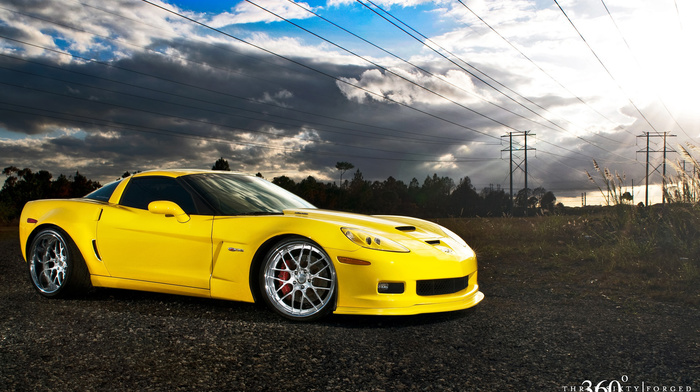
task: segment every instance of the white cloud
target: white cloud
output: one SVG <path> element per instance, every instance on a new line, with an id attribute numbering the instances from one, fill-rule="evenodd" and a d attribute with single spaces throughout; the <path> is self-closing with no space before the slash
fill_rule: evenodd
<path id="1" fill-rule="evenodd" d="M 226 26 L 239 24 L 265 22 L 266 23 L 283 21 L 281 19 L 271 13 L 273 13 L 289 20 L 310 18 L 314 16 L 300 7 L 313 10 L 309 4 L 302 2 L 298 3 L 301 7 L 295 5 L 285 0 L 251 0 L 251 2 L 241 1 L 231 12 L 227 12 L 216 15 L 207 23 L 213 27 L 218 28 Z M 270 12 L 263 10 L 268 9 Z"/>
<path id="2" fill-rule="evenodd" d="M 275 93 L 265 92 L 263 93 L 263 97 L 258 101 L 266 103 L 271 103 L 283 107 L 289 107 L 288 102 L 294 97 L 293 93 L 285 89 L 284 89 Z"/>
<path id="3" fill-rule="evenodd" d="M 118 1 L 108 2 L 89 0 L 82 3 L 76 2 L 57 2 L 47 1 L 40 4 L 27 4 L 26 9 L 10 10 L 12 8 L 0 9 L 0 18 L 8 28 L 17 32 L 27 41 L 35 45 L 18 45 L 27 56 L 44 55 L 65 63 L 77 60 L 41 48 L 44 47 L 50 50 L 69 51 L 73 53 L 93 55 L 97 53 L 105 54 L 114 51 L 114 53 L 139 51 L 153 42 L 154 37 L 171 38 L 181 35 L 191 35 L 194 26 L 146 3 L 138 1 Z M 153 1 L 158 5 L 181 12 L 177 7 L 158 1 Z"/>
<path id="4" fill-rule="evenodd" d="M 400 7 L 412 7 L 423 4 L 432 3 L 435 1 L 431 0 L 376 0 L 372 2 L 384 8 L 385 7 L 397 6 Z M 328 0 L 327 5 L 333 7 L 337 7 L 349 5 L 356 2 L 353 0 Z"/>
<path id="5" fill-rule="evenodd" d="M 348 99 L 363 103 L 368 99 L 382 102 L 389 100 L 409 105 L 419 103 L 435 105 L 454 105 L 454 102 L 464 105 L 481 102 L 485 96 L 484 92 L 475 87 L 470 77 L 463 72 L 455 70 L 450 70 L 444 75 L 438 75 L 432 76 L 421 71 L 409 71 L 399 68 L 393 68 L 389 71 L 371 69 L 363 72 L 359 79 L 353 78 L 341 78 L 345 83 L 337 82 L 338 87 Z M 352 86 L 359 86 L 361 89 Z"/>

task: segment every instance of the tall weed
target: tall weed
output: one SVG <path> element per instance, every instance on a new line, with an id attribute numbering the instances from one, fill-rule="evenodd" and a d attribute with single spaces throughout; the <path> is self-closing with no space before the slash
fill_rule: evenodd
<path id="1" fill-rule="evenodd" d="M 700 208 L 694 205 L 672 204 L 663 208 L 659 206 L 650 208 L 625 205 L 607 207 L 602 212 L 581 216 L 545 216 L 522 218 L 505 217 L 499 218 L 461 218 L 443 219 L 438 221 L 463 237 L 476 252 L 480 263 L 496 266 L 503 262 L 521 265 L 530 281 L 539 279 L 543 285 L 577 282 L 596 282 L 610 292 L 626 290 L 641 298 L 646 296 L 700 307 Z"/>

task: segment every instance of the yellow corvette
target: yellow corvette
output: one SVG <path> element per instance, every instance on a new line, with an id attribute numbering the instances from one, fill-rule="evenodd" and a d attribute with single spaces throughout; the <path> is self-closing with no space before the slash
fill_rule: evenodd
<path id="1" fill-rule="evenodd" d="M 478 288 L 476 256 L 467 244 L 452 232 L 434 223 L 414 218 L 393 216 L 370 216 L 317 209 L 302 199 L 258 177 L 221 171 L 180 170 L 143 172 L 107 185 L 80 199 L 40 200 L 26 203 L 20 220 L 20 241 L 31 281 L 39 293 L 47 297 L 59 297 L 91 286 L 151 291 L 250 302 L 262 301 L 279 314 L 293 320 L 314 320 L 329 314 L 405 315 L 458 310 L 477 305 L 484 297 Z"/>

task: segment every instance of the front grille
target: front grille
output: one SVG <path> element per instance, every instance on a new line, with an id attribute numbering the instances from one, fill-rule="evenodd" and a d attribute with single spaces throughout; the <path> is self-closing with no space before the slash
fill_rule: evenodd
<path id="1" fill-rule="evenodd" d="M 439 279 L 431 280 L 423 280 L 417 281 L 417 294 L 420 296 L 428 296 L 450 294 L 456 293 L 465 289 L 468 287 L 469 276 L 458 278 Z"/>

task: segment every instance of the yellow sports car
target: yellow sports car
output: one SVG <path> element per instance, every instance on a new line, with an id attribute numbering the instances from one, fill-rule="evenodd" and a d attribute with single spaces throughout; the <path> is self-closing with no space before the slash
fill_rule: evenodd
<path id="1" fill-rule="evenodd" d="M 20 222 L 20 241 L 33 286 L 45 297 L 57 297 L 93 286 L 151 291 L 250 302 L 262 301 L 280 315 L 293 320 L 314 320 L 333 312 L 340 314 L 403 315 L 459 310 L 476 305 L 485 297 L 478 289 L 476 256 L 467 244 L 452 232 L 434 223 L 414 218 L 393 216 L 370 216 L 317 209 L 302 199 L 259 177 L 220 171 L 173 170 L 143 172 L 107 185 L 80 199 L 40 200 L 26 203 Z"/>

